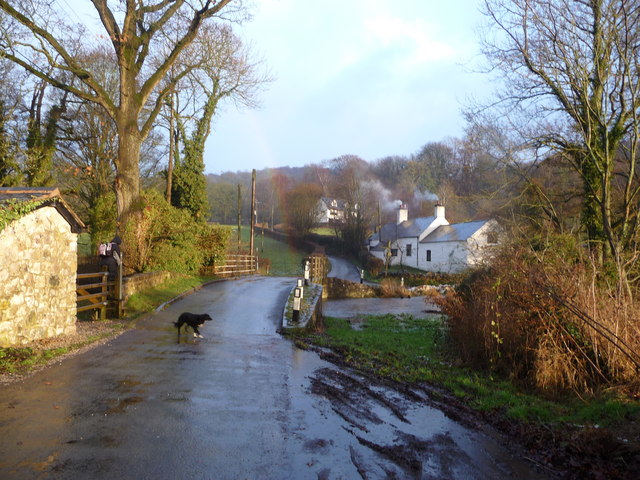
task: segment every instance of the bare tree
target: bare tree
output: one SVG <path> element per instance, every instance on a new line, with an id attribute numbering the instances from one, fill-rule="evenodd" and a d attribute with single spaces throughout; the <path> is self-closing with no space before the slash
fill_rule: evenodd
<path id="1" fill-rule="evenodd" d="M 379 183 L 375 181 L 367 163 L 359 157 L 352 155 L 344 155 L 329 162 L 333 166 L 336 183 L 333 190 L 336 197 L 342 199 L 345 203 L 344 221 L 338 226 L 342 238 L 347 248 L 353 253 L 359 254 L 365 239 L 369 233 L 373 224 L 377 206 L 377 190 Z"/>
<path id="2" fill-rule="evenodd" d="M 302 237 L 308 234 L 315 225 L 317 221 L 319 201 L 322 195 L 322 188 L 316 184 L 300 183 L 287 192 L 285 196 L 287 206 L 286 211 L 287 223 L 294 235 Z"/>
<path id="3" fill-rule="evenodd" d="M 115 161 L 117 157 L 118 142 L 116 124 L 105 109 L 99 105 L 71 95 L 66 103 L 66 112 L 61 116 L 58 126 L 54 167 L 57 174 L 57 183 L 63 187 L 67 195 L 71 195 L 74 208 L 85 216 L 92 228 L 104 211 L 94 211 L 98 203 L 104 203 L 106 198 L 113 198 L 108 194 L 113 192 L 116 173 Z M 118 89 L 118 70 L 115 55 L 104 47 L 84 53 L 81 61 L 91 69 L 108 91 L 115 95 Z M 142 143 L 140 157 L 140 175 L 142 183 L 156 173 L 156 167 L 162 152 L 158 145 L 158 134 L 152 131 Z M 107 211 L 114 212 L 108 223 L 113 226 L 115 221 L 115 196 Z"/>
<path id="4" fill-rule="evenodd" d="M 518 131 L 527 145 L 547 157 L 554 152 L 565 158 L 579 174 L 583 185 L 582 224 L 592 248 L 600 252 L 604 261 L 611 259 L 624 269 L 624 254 L 635 250 L 638 233 L 640 185 L 636 168 L 640 132 L 638 118 L 640 110 L 640 3 L 630 0 L 485 0 L 485 12 L 493 28 L 485 37 L 484 51 L 504 80 L 504 90 L 497 104 L 510 122 L 508 128 Z"/>
<path id="5" fill-rule="evenodd" d="M 126 222 L 140 194 L 139 162 L 141 145 L 150 132 L 167 95 L 178 81 L 190 72 L 195 66 L 178 62 L 180 55 L 196 38 L 204 22 L 224 12 L 233 13 L 239 11 L 226 8 L 229 3 L 241 8 L 242 0 L 150 0 L 109 2 L 105 0 L 91 0 L 107 36 L 101 37 L 113 47 L 118 67 L 118 89 L 115 95 L 111 93 L 89 67 L 82 63 L 78 55 L 91 36 L 60 18 L 49 2 L 35 0 L 31 2 L 0 0 L 0 9 L 6 15 L 0 26 L 0 49 L 2 55 L 44 81 L 102 107 L 114 121 L 118 136 L 117 171 L 115 185 L 119 220 Z M 180 19 L 178 35 L 168 45 L 166 36 L 160 34 L 172 19 Z M 173 66 L 176 74 L 167 81 L 167 74 Z"/>

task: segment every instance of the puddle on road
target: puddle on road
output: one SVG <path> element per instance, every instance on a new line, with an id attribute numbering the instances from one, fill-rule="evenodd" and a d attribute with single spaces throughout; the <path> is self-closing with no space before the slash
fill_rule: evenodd
<path id="1" fill-rule="evenodd" d="M 113 405 L 105 411 L 105 414 L 120 414 L 125 412 L 129 406 L 135 405 L 144 401 L 144 398 L 139 396 L 133 396 L 131 397 L 121 398 L 108 402 Z"/>

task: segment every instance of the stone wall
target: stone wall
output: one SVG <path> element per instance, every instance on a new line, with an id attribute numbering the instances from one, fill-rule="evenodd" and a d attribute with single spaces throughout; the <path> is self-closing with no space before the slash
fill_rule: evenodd
<path id="1" fill-rule="evenodd" d="M 137 274 L 126 277 L 123 278 L 123 300 L 125 301 L 132 295 L 140 291 L 148 288 L 152 288 L 163 283 L 168 280 L 180 274 L 176 274 L 168 271 L 157 271 L 151 272 Z"/>
<path id="2" fill-rule="evenodd" d="M 372 298 L 381 296 L 381 290 L 379 286 L 370 286 L 366 284 L 355 283 L 345 280 L 333 277 L 329 277 L 325 279 L 323 294 L 323 298 L 330 299 L 359 298 Z"/>
<path id="3" fill-rule="evenodd" d="M 17 346 L 36 340 L 76 332 L 76 280 L 77 258 L 77 235 L 72 232 L 69 224 L 54 207 L 43 207 L 6 226 L 0 233 L 0 347 Z"/>

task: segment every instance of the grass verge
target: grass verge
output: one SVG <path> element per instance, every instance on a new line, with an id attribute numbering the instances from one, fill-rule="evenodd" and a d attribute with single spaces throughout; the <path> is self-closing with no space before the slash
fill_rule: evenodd
<path id="1" fill-rule="evenodd" d="M 134 319 L 145 313 L 152 311 L 159 306 L 183 293 L 201 285 L 213 279 L 212 277 L 194 276 L 183 275 L 185 276 L 175 277 L 155 287 L 149 288 L 130 296 L 126 303 L 125 310 L 127 319 Z"/>
<path id="2" fill-rule="evenodd" d="M 37 368 L 45 365 L 56 358 L 77 350 L 104 339 L 112 337 L 116 333 L 123 331 L 126 327 L 124 322 L 116 321 L 108 321 L 104 322 L 100 322 L 102 328 L 96 333 L 84 336 L 78 335 L 73 337 L 78 339 L 61 346 L 49 346 L 53 342 L 48 339 L 32 343 L 33 345 L 25 347 L 18 347 L 0 348 L 0 375 L 24 375 Z"/>

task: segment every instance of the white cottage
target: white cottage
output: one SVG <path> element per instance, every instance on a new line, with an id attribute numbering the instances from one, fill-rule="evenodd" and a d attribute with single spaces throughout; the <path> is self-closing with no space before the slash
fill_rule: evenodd
<path id="1" fill-rule="evenodd" d="M 335 199 L 326 197 L 322 197 L 318 202 L 317 211 L 317 223 L 322 224 L 336 223 L 343 222 L 345 218 L 345 214 L 346 206 L 344 200 Z"/>
<path id="2" fill-rule="evenodd" d="M 434 216 L 417 218 L 409 220 L 407 206 L 403 204 L 398 208 L 396 222 L 385 225 L 368 239 L 368 249 L 372 255 L 384 261 L 388 260 L 390 265 L 402 265 L 433 272 L 456 273 L 482 262 L 491 246 L 497 244 L 497 221 L 489 220 L 450 224 L 445 217 L 445 207 L 439 203 L 435 207 Z"/>

